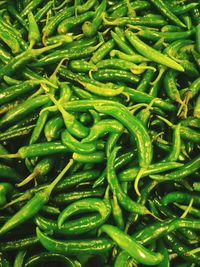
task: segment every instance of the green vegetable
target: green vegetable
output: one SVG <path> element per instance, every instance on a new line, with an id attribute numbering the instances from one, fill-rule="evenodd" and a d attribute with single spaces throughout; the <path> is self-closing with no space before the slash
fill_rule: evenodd
<path id="1" fill-rule="evenodd" d="M 200 204 L 199 196 L 200 186 L 199 178 L 200 168 L 199 146 L 200 142 L 200 1 L 174 0 L 146 0 L 142 1 L 120 0 L 73 0 L 26 0 L 4 1 L 0 2 L 0 207 L 0 265 L 18 267 L 45 266 L 96 267 L 165 266 L 198 266 L 200 258 L 199 254 Z"/>

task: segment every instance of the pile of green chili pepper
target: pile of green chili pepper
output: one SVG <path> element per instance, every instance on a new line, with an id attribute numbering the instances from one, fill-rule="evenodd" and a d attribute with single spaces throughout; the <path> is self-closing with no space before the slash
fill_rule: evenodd
<path id="1" fill-rule="evenodd" d="M 0 5 L 0 219 L 0 266 L 5 267 L 59 266 L 80 267 L 90 267 L 173 266 L 180 267 L 199 266 L 200 258 L 200 86 L 200 0 L 120 0 L 32 0 L 1 0 Z"/>

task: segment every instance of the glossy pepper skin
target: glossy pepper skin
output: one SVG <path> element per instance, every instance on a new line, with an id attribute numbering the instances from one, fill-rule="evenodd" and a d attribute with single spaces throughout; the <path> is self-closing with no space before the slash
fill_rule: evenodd
<path id="1" fill-rule="evenodd" d="M 71 1 L 15 0 L 17 1 L 0 1 L 0 143 L 0 265 L 18 267 L 65 265 L 72 267 L 101 266 L 109 267 L 152 266 L 162 267 L 199 264 L 199 231 L 200 227 L 199 188 L 200 99 L 199 95 L 200 87 L 199 71 L 200 61 L 200 14 L 198 1 L 187 2 L 180 0 L 166 1 L 162 0 L 136 1 L 79 0 Z"/>
<path id="2" fill-rule="evenodd" d="M 112 116 L 117 119 L 129 130 L 131 134 L 135 137 L 138 149 L 140 150 L 139 157 L 140 167 L 145 167 L 149 165 L 152 159 L 152 152 L 150 140 L 149 136 L 142 124 L 125 109 L 123 108 L 120 109 L 114 106 L 100 105 L 102 106 L 96 106 L 95 108 L 96 110 Z"/>
<path id="3" fill-rule="evenodd" d="M 145 248 L 141 245 L 137 243 L 134 239 L 125 234 L 120 230 L 114 226 L 105 224 L 105 225 L 100 228 L 101 232 L 104 232 L 110 236 L 114 241 L 118 243 L 120 247 L 127 251 L 134 259 L 143 264 L 150 265 L 154 265 L 159 263 L 162 261 L 163 257 L 161 254 L 157 253 L 150 252 Z"/>
<path id="4" fill-rule="evenodd" d="M 138 52 L 139 52 L 144 56 L 155 62 L 165 65 L 170 68 L 174 69 L 178 71 L 184 71 L 183 67 L 179 64 L 165 55 L 162 54 L 154 49 L 150 47 L 149 47 L 144 43 L 134 34 L 130 31 L 126 31 L 126 36 L 128 39 Z"/>
<path id="5" fill-rule="evenodd" d="M 0 231 L 0 235 L 4 235 L 5 233 L 23 223 L 38 213 L 48 201 L 51 193 L 56 184 L 59 182 L 67 170 L 69 169 L 73 162 L 73 160 L 71 160 L 62 171 L 50 185 L 45 188 L 45 189 L 38 192 L 15 214 L 1 227 Z"/>
<path id="6" fill-rule="evenodd" d="M 61 241 L 53 239 L 47 236 L 43 233 L 37 227 L 37 234 L 38 238 L 42 244 L 46 249 L 51 251 L 54 252 L 62 253 L 66 255 L 77 255 L 75 254 L 80 253 L 95 254 L 99 254 L 104 253 L 107 251 L 111 250 L 114 244 L 113 242 L 107 239 L 97 239 L 79 240 L 75 240 Z"/>

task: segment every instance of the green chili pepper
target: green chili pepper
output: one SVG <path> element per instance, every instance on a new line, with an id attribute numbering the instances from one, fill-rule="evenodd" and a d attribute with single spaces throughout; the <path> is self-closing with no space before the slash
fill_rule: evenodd
<path id="1" fill-rule="evenodd" d="M 199 120 L 200 116 L 200 96 L 198 96 L 195 104 L 194 112 L 193 113 L 194 117 L 198 118 Z"/>
<path id="2" fill-rule="evenodd" d="M 77 120 L 76 120 L 75 116 L 69 113 L 62 107 L 61 103 L 58 102 L 53 95 L 49 94 L 48 95 L 51 100 L 55 105 L 58 109 L 62 115 L 64 123 L 68 131 L 73 135 L 78 138 L 83 138 L 87 136 L 89 131 L 89 129 L 82 124 Z"/>
<path id="3" fill-rule="evenodd" d="M 70 151 L 78 153 L 86 153 L 84 154 L 90 153 L 95 151 L 97 147 L 97 144 L 95 142 L 91 142 L 85 143 L 80 142 L 73 137 L 67 130 L 64 130 L 62 133 L 61 138 L 62 142 Z"/>
<path id="4" fill-rule="evenodd" d="M 187 193 L 176 191 L 169 193 L 165 195 L 162 199 L 162 203 L 163 205 L 167 205 L 173 202 L 174 201 L 176 201 L 180 203 L 187 204 L 191 199 L 192 198 L 193 198 L 195 203 L 198 204 L 199 204 L 198 195 L 196 194 Z"/>
<path id="5" fill-rule="evenodd" d="M 145 39 L 153 41 L 156 41 L 162 38 L 167 42 L 172 42 L 180 39 L 184 41 L 187 38 L 192 37 L 193 34 L 194 36 L 195 30 L 193 29 L 187 31 L 183 31 L 163 32 L 159 32 L 151 30 L 145 29 L 138 30 L 137 35 L 144 38 Z"/>
<path id="6" fill-rule="evenodd" d="M 17 40 L 18 39 L 13 39 L 13 35 L 11 31 L 10 33 L 9 29 L 6 29 L 4 25 L 3 25 L 0 20 L 0 38 L 4 43 L 8 45 L 8 46 L 12 51 L 12 53 L 16 54 L 20 52 L 21 48 L 20 50 L 20 45 Z"/>
<path id="7" fill-rule="evenodd" d="M 92 70 L 95 71 L 98 69 L 94 64 L 89 62 L 85 60 L 74 60 L 70 61 L 70 68 L 72 71 L 79 72 L 88 72 Z"/>
<path id="8" fill-rule="evenodd" d="M 0 206 L 2 206 L 6 204 L 7 200 L 7 198 L 11 192 L 12 192 L 14 188 L 13 187 L 10 183 L 5 183 L 1 182 L 0 185 Z"/>
<path id="9" fill-rule="evenodd" d="M 198 156 L 188 162 L 183 166 L 176 170 L 168 174 L 162 175 L 164 176 L 158 175 L 150 175 L 151 178 L 154 179 L 161 181 L 174 180 L 179 180 L 183 179 L 189 175 L 193 174 L 194 172 L 198 170 L 200 166 L 199 161 L 200 161 L 200 157 Z"/>
<path id="10" fill-rule="evenodd" d="M 28 236 L 30 237 L 23 238 L 16 240 L 9 241 L 2 243 L 0 243 L 1 252 L 2 251 L 3 251 L 7 252 L 19 249 L 23 249 L 36 245 L 34 244 L 38 244 L 38 238 L 35 236 Z"/>
<path id="11" fill-rule="evenodd" d="M 84 34 L 86 37 L 90 37 L 94 36 L 97 32 L 98 29 L 100 28 L 102 20 L 102 13 L 105 11 L 107 3 L 106 0 L 102 0 L 102 1 L 99 5 L 95 11 L 94 17 L 92 21 L 93 22 L 87 21 L 86 20 L 82 26 L 82 30 Z"/>
<path id="12" fill-rule="evenodd" d="M 92 181 L 99 177 L 100 173 L 100 171 L 98 170 L 87 170 L 83 171 L 78 171 L 73 174 L 70 175 L 66 177 L 63 177 L 62 181 L 60 181 L 57 185 L 55 189 L 55 191 L 62 191 L 67 190 L 65 189 L 76 186 L 79 186 L 77 185 L 85 182 Z"/>
<path id="13" fill-rule="evenodd" d="M 22 18 L 23 17 L 27 15 L 28 13 L 36 8 L 40 5 L 42 1 L 40 0 L 33 0 L 35 1 L 30 1 L 25 7 L 21 13 Z"/>
<path id="14" fill-rule="evenodd" d="M 171 6 L 173 13 L 178 15 L 184 13 L 185 13 L 193 9 L 198 6 L 198 3 L 194 3 L 196 2 L 192 3 L 191 3 L 179 6 L 173 5 Z"/>
<path id="15" fill-rule="evenodd" d="M 149 166 L 143 173 L 141 177 L 144 177 L 153 174 L 160 173 L 170 170 L 179 168 L 180 167 L 184 165 L 181 163 L 175 162 L 169 161 L 171 162 L 161 163 L 157 163 L 150 165 Z M 127 181 L 133 181 L 136 177 L 138 173 L 139 169 L 138 167 L 131 167 L 133 168 L 126 169 L 119 173 L 119 180 L 124 182 Z"/>
<path id="16" fill-rule="evenodd" d="M 124 229 L 124 220 L 123 216 L 122 211 L 118 203 L 117 198 L 115 194 L 113 194 L 113 199 L 111 203 L 112 208 L 112 212 L 113 218 L 117 227 L 122 230 Z"/>
<path id="17" fill-rule="evenodd" d="M 128 7 L 125 3 L 121 2 L 123 3 L 115 4 L 114 7 L 110 8 L 109 11 L 112 12 L 110 16 L 110 17 L 115 18 L 126 16 L 126 15 L 128 11 Z M 145 9 L 150 8 L 150 4 L 146 1 L 135 1 L 130 3 L 130 8 L 134 10 L 134 11 L 147 10 Z"/>
<path id="18" fill-rule="evenodd" d="M 83 199 L 75 202 L 69 205 L 62 211 L 58 217 L 57 224 L 58 224 L 58 228 L 61 228 L 64 224 L 68 217 L 72 216 L 73 214 L 80 213 L 83 211 L 89 211 L 87 212 L 93 211 L 91 212 L 97 211 L 100 215 L 102 219 L 101 222 L 101 224 L 107 220 L 109 216 L 111 211 L 111 207 L 109 203 L 110 202 L 105 199 L 103 200 L 96 198 L 86 198 L 88 199 Z M 97 228 L 97 225 L 92 225 L 89 227 L 88 225 L 88 229 L 92 230 L 93 227 Z"/>
<path id="19" fill-rule="evenodd" d="M 83 190 L 75 191 L 68 193 L 61 193 L 57 195 L 50 199 L 53 201 L 53 202 L 59 205 L 65 205 L 81 199 L 91 197 L 102 197 L 104 193 L 105 190 L 103 188 L 100 188 L 96 189 L 87 189 Z"/>
<path id="20" fill-rule="evenodd" d="M 88 0 L 82 5 L 77 5 L 75 9 L 75 12 L 79 13 L 83 13 L 88 11 L 88 10 L 92 9 L 95 4 L 96 4 L 96 0 Z"/>
<path id="21" fill-rule="evenodd" d="M 23 249 L 20 249 L 16 255 L 13 265 L 13 267 L 22 267 L 23 265 L 24 259 L 26 255 L 27 251 L 28 250 Z"/>
<path id="22" fill-rule="evenodd" d="M 141 214 L 149 214 L 149 212 L 147 208 L 135 202 L 126 195 L 121 188 L 119 183 L 117 179 L 114 167 L 114 163 L 117 151 L 119 150 L 119 147 L 115 147 L 111 153 L 107 163 L 107 171 L 106 169 L 107 175 L 108 183 L 113 193 L 116 195 L 119 202 L 126 210 L 136 213 Z"/>
<path id="23" fill-rule="evenodd" d="M 170 265 L 169 253 L 168 250 L 165 245 L 163 241 L 161 240 L 160 239 L 158 243 L 159 251 L 163 256 L 163 261 L 157 265 L 159 266 L 157 267 L 169 267 Z"/>
<path id="24" fill-rule="evenodd" d="M 54 45 L 40 48 L 36 49 L 30 49 L 23 52 L 12 59 L 11 60 L 8 64 L 1 68 L 0 80 L 1 79 L 2 81 L 3 76 L 6 75 L 10 75 L 15 71 L 20 69 L 21 68 L 33 59 L 43 53 L 52 49 L 56 47 L 61 44 L 56 44 Z"/>
<path id="25" fill-rule="evenodd" d="M 30 43 L 29 47 L 32 48 L 36 43 L 40 42 L 41 36 L 40 37 L 40 32 L 36 21 L 34 16 L 32 12 L 29 12 L 28 15 L 29 26 L 29 30 L 28 39 Z"/>
<path id="26" fill-rule="evenodd" d="M 200 62 L 199 33 L 199 3 L 186 0 L 117 1 L 75 0 L 54 1 L 28 0 L 4 1 L 0 2 L 0 78 L 1 82 L 0 105 L 0 140 L 2 144 L 0 148 L 1 221 L 0 264 L 11 265 L 15 267 L 59 264 L 77 267 L 89 265 L 124 267 L 140 265 L 154 265 L 159 266 L 180 265 L 184 262 L 187 266 L 199 264 L 199 237 L 200 219 L 198 190 L 200 125 L 199 117 L 200 103 L 199 90 L 200 86 L 199 71 Z M 98 233 L 104 231 L 109 237 L 99 238 Z M 69 174 L 63 174 L 70 168 Z"/>
<path id="27" fill-rule="evenodd" d="M 21 175 L 13 168 L 6 165 L 2 163 L 0 163 L 0 177 L 5 179 L 5 178 L 10 180 L 8 181 L 12 181 L 12 179 L 15 183 L 16 182 L 22 179 Z M 5 153 L 1 155 L 5 155 L 6 158 L 6 155 L 8 155 L 7 153 L 5 154 Z"/>
<path id="28" fill-rule="evenodd" d="M 35 126 L 30 138 L 29 143 L 30 145 L 36 143 L 40 136 L 43 129 L 45 123 L 47 119 L 49 114 L 48 115 L 48 111 L 41 113 L 38 118 Z M 46 106 L 49 106 L 49 103 L 47 103 Z"/>
<path id="29" fill-rule="evenodd" d="M 192 116 L 190 116 L 181 120 L 181 125 L 186 126 L 197 128 L 199 128 L 200 126 L 200 122 L 199 118 L 196 118 Z"/>
<path id="30" fill-rule="evenodd" d="M 44 95 L 40 95 L 36 97 L 35 97 L 33 102 L 33 99 L 28 99 L 15 107 L 7 112 L 0 120 L 0 127 L 7 125 L 12 124 L 17 121 L 26 116 L 32 112 L 37 108 L 44 105 L 49 102 L 49 100 L 48 96 Z"/>
<path id="31" fill-rule="evenodd" d="M 152 154 L 150 140 L 149 136 L 142 124 L 133 116 L 124 108 L 119 109 L 119 108 L 115 106 L 111 106 L 104 104 L 105 105 L 97 106 L 96 104 L 95 109 L 98 111 L 109 115 L 112 116 L 118 120 L 129 130 L 131 135 L 133 135 L 136 140 L 138 151 L 140 151 L 138 156 L 139 158 L 139 162 L 141 167 L 147 167 L 150 163 L 152 158 Z M 135 127 L 137 127 L 137 132 L 135 131 Z"/>
<path id="32" fill-rule="evenodd" d="M 9 261 L 7 259 L 3 253 L 0 253 L 0 262 L 3 267 L 10 267 L 11 265 Z"/>
<path id="33" fill-rule="evenodd" d="M 77 267 L 81 266 L 76 264 L 78 264 L 78 262 L 76 259 L 75 261 L 61 254 L 50 252 L 42 252 L 37 254 L 36 254 L 32 256 L 28 259 L 26 261 L 24 265 L 26 267 L 38 266 L 38 265 L 46 263 L 52 263 L 52 262 L 56 263 L 67 264 L 67 266 L 72 267 Z"/>
<path id="34" fill-rule="evenodd" d="M 93 46 L 88 46 L 84 49 L 80 49 L 80 47 L 75 47 L 69 48 L 65 50 L 65 49 L 61 51 L 52 51 L 52 52 L 33 63 L 31 65 L 36 67 L 41 66 L 49 65 L 49 64 L 57 62 L 63 59 L 63 58 L 70 59 L 76 59 L 88 57 L 90 55 L 98 48 L 100 44 Z M 57 45 L 59 44 L 54 44 Z"/>
<path id="35" fill-rule="evenodd" d="M 112 39 L 108 41 L 99 47 L 98 50 L 94 53 L 90 59 L 90 61 L 94 63 L 95 64 L 101 60 L 114 48 L 115 44 L 114 39 L 113 41 Z"/>
<path id="36" fill-rule="evenodd" d="M 72 7 L 68 7 L 68 6 L 62 9 L 53 16 L 51 17 L 47 23 L 43 28 L 42 30 L 43 36 L 43 42 L 45 45 L 45 41 L 46 37 L 50 36 L 54 31 L 61 21 L 74 15 L 74 10 L 75 10 L 73 6 Z"/>
<path id="37" fill-rule="evenodd" d="M 38 176 L 43 176 L 50 172 L 53 166 L 53 159 L 51 158 L 45 158 L 43 159 L 37 163 L 37 164 L 34 168 L 33 172 L 27 177 L 22 181 L 19 183 L 15 185 L 18 187 L 20 187 L 25 185 L 31 181 L 31 180 L 36 178 Z"/>
<path id="38" fill-rule="evenodd" d="M 176 254 L 177 253 L 180 257 L 189 262 L 197 263 L 198 265 L 199 260 L 199 256 L 195 254 L 189 255 L 187 257 L 187 252 L 189 251 L 189 247 L 183 243 L 180 239 L 173 234 L 171 233 L 166 236 L 164 240 Z"/>
<path id="39" fill-rule="evenodd" d="M 27 23 L 21 15 L 19 11 L 16 9 L 14 5 L 8 3 L 8 10 L 10 14 L 16 18 L 19 23 L 15 22 L 14 26 L 15 26 L 20 23 L 26 31 L 28 31 L 28 27 Z"/>
<path id="40" fill-rule="evenodd" d="M 169 24 L 167 25 L 166 25 L 161 28 L 161 32 L 178 32 L 182 31 L 182 28 L 176 25 L 173 25 Z"/>
<path id="41" fill-rule="evenodd" d="M 43 217 L 39 215 L 37 215 L 35 221 L 38 227 L 43 231 L 52 231 L 56 234 L 59 234 L 63 236 L 70 236 L 83 234 L 89 232 L 91 230 L 96 228 L 104 223 L 104 221 L 101 216 L 102 215 L 96 214 L 98 215 L 93 215 L 91 214 L 75 220 L 73 220 L 67 223 L 62 225 L 60 228 L 58 228 L 57 221 Z"/>
<path id="42" fill-rule="evenodd" d="M 110 53 L 110 56 L 113 57 L 117 56 L 118 57 L 121 59 L 135 63 L 140 63 L 149 61 L 148 59 L 138 54 L 134 54 L 130 55 L 122 52 L 118 50 L 113 49 Z"/>
<path id="43" fill-rule="evenodd" d="M 165 16 L 170 20 L 177 25 L 181 27 L 185 27 L 185 26 L 179 19 L 176 15 L 175 16 L 172 9 L 172 12 L 168 6 L 167 6 L 163 0 L 150 0 L 151 3 Z"/>
<path id="44" fill-rule="evenodd" d="M 114 265 L 114 267 L 127 266 L 130 264 L 132 264 L 133 259 L 132 258 L 128 253 L 122 253 L 125 251 L 121 252 L 117 255 Z M 134 262 L 133 265 L 135 262 L 134 260 Z"/>
<path id="45" fill-rule="evenodd" d="M 53 0 L 52 1 L 48 1 L 45 5 L 38 10 L 35 15 L 35 21 L 38 22 L 44 17 L 51 8 L 53 6 L 54 2 Z"/>
<path id="46" fill-rule="evenodd" d="M 164 65 L 170 68 L 180 71 L 184 71 L 183 67 L 179 64 L 165 55 L 159 52 L 152 48 L 142 41 L 133 33 L 129 30 L 128 29 L 125 33 L 125 34 L 127 38 L 136 50 L 142 55 L 153 61 Z"/>
<path id="47" fill-rule="evenodd" d="M 63 19 L 58 26 L 57 30 L 59 34 L 64 34 L 70 31 L 72 28 L 81 24 L 85 21 L 91 18 L 93 18 L 94 14 L 94 12 L 92 11 L 88 11 L 84 13 L 76 17 L 76 16 L 68 18 L 67 17 L 64 21 Z M 83 7 L 82 5 L 81 8 Z"/>
<path id="48" fill-rule="evenodd" d="M 111 96 L 115 96 L 121 94 L 123 92 L 124 88 L 123 86 L 119 87 L 115 89 L 110 88 L 105 86 L 104 84 L 104 88 L 103 86 L 99 91 L 99 86 L 94 85 L 87 82 L 81 81 L 78 82 L 82 84 L 80 85 L 83 85 L 85 89 L 92 93 L 97 94 L 95 95 Z"/>
<path id="49" fill-rule="evenodd" d="M 3 104 L 9 102 L 9 101 L 14 99 L 28 92 L 32 92 L 38 84 L 39 85 L 41 81 L 33 80 L 29 80 L 27 81 L 21 82 L 18 84 L 8 87 L 3 90 L 1 90 L 1 96 L 0 94 L 1 99 L 0 100 L 0 104 Z"/>
<path id="50" fill-rule="evenodd" d="M 44 247 L 48 250 L 55 253 L 61 253 L 67 255 L 77 255 L 77 253 L 83 254 L 90 254 L 95 255 L 104 253 L 112 249 L 113 245 L 114 245 L 113 242 L 107 239 L 103 238 L 99 239 L 73 240 L 63 241 L 54 239 L 47 236 L 43 233 L 37 228 L 37 235 L 39 240 Z"/>
<path id="51" fill-rule="evenodd" d="M 91 127 L 90 132 L 88 136 L 81 141 L 85 143 L 90 142 L 91 142 L 98 139 L 98 138 L 102 137 L 106 134 L 109 133 L 122 132 L 124 129 L 123 125 L 119 122 L 117 120 L 111 119 L 103 119 L 105 120 L 101 120 L 95 124 Z"/>
<path id="52" fill-rule="evenodd" d="M 30 132 L 34 129 L 35 125 L 34 123 L 33 125 L 29 125 L 24 127 L 12 129 L 13 130 L 8 130 L 4 132 L 1 134 L 0 135 L 0 141 L 7 141 L 11 139 L 16 139 L 14 138 L 22 137 L 22 136 L 30 134 Z"/>
<path id="53" fill-rule="evenodd" d="M 35 194 L 35 196 L 29 201 L 16 213 L 1 227 L 0 231 L 0 235 L 2 235 L 14 228 L 23 223 L 33 216 L 38 213 L 41 209 L 49 200 L 50 195 L 52 191 L 56 185 L 61 179 L 65 173 L 71 166 L 73 164 L 73 160 L 70 160 L 69 162 L 63 170 L 48 187 L 43 190 L 42 190 Z"/>
<path id="54" fill-rule="evenodd" d="M 64 123 L 63 118 L 59 116 L 55 116 L 57 117 L 54 117 L 48 120 L 45 125 L 44 129 L 44 133 L 46 138 L 48 142 L 56 140 L 60 135 L 61 131 L 62 127 L 63 129 Z"/>
<path id="55" fill-rule="evenodd" d="M 121 31 L 119 34 L 119 31 L 117 27 L 116 26 L 115 31 L 118 33 L 116 33 L 112 31 L 111 30 L 111 35 L 114 40 L 121 50 L 125 53 L 129 55 L 135 56 L 135 54 L 133 50 L 128 44 L 127 42 L 126 44 L 126 40 L 124 36 L 123 34 L 122 36 Z M 113 49 L 112 51 L 109 53 L 112 53 Z"/>
<path id="56" fill-rule="evenodd" d="M 101 232 L 104 232 L 112 238 L 118 245 L 120 247 L 126 251 L 137 261 L 142 264 L 149 265 L 153 265 L 158 264 L 162 261 L 163 257 L 160 253 L 151 252 L 144 247 L 138 243 L 131 237 L 123 232 L 119 229 L 118 228 L 111 225 L 105 224 L 100 229 Z"/>
<path id="57" fill-rule="evenodd" d="M 169 155 L 162 161 L 169 162 L 170 162 L 178 160 L 179 154 L 180 156 L 181 146 L 181 137 L 180 132 L 181 128 L 181 124 L 179 124 L 174 128 L 173 137 L 173 145 Z"/>
<path id="58" fill-rule="evenodd" d="M 31 145 L 20 147 L 22 148 L 19 148 L 18 152 L 14 154 L 2 155 L 0 155 L 1 158 L 23 158 L 39 156 L 51 155 L 55 153 L 63 153 L 69 152 L 69 150 L 66 146 L 59 142 L 46 142 L 42 143 L 39 143 Z"/>
<path id="59" fill-rule="evenodd" d="M 95 151 L 87 154 L 77 153 L 74 152 L 73 155 L 73 159 L 76 161 L 86 163 L 100 163 L 104 161 L 105 156 L 104 152 L 100 151 Z"/>
<path id="60" fill-rule="evenodd" d="M 148 244 L 152 242 L 152 241 L 167 235 L 172 232 L 180 228 L 199 229 L 200 223 L 199 225 L 200 221 L 197 219 L 182 219 L 176 218 L 178 219 L 171 219 L 165 220 L 162 222 L 157 222 L 147 226 L 137 232 L 133 234 L 134 239 L 141 243 L 142 244 Z"/>
<path id="61" fill-rule="evenodd" d="M 107 20 L 109 19 L 104 18 L 104 23 L 107 25 L 121 26 L 132 25 L 146 25 L 154 27 L 155 26 L 160 27 L 166 25 L 167 23 L 164 19 L 160 18 L 156 18 L 144 16 L 143 17 L 137 16 L 139 17 L 126 17 L 118 18 L 113 21 Z"/>
<path id="62" fill-rule="evenodd" d="M 173 71 L 175 70 L 168 70 L 165 74 L 163 79 L 166 92 L 169 98 L 173 100 L 179 102 L 177 103 L 182 104 L 182 102 L 180 94 L 178 89 L 176 85 L 177 82 L 176 79 L 177 72 Z"/>
<path id="63" fill-rule="evenodd" d="M 134 73 L 138 71 L 142 71 L 146 68 L 149 68 L 146 66 L 136 66 L 136 65 L 131 68 L 131 72 L 123 70 L 117 69 L 101 69 L 97 71 L 93 74 L 94 79 L 101 82 L 107 82 L 105 83 L 112 82 L 121 82 L 129 84 L 134 84 L 138 83 L 139 79 Z"/>

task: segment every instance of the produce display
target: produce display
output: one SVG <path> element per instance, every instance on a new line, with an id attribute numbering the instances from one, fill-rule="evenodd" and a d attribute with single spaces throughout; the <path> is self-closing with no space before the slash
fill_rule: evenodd
<path id="1" fill-rule="evenodd" d="M 200 0 L 194 0 L 64 0 L 10 0 L 0 2 L 0 81 L 1 85 L 0 100 L 0 267 L 60 266 L 77 267 L 99 267 L 166 266 L 187 267 L 200 266 L 200 93 Z"/>

